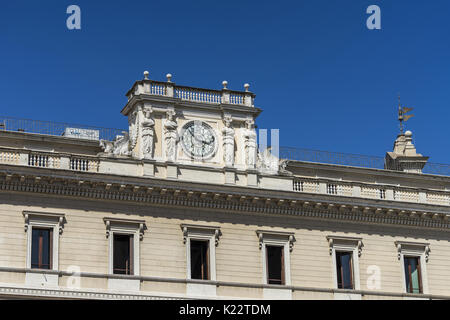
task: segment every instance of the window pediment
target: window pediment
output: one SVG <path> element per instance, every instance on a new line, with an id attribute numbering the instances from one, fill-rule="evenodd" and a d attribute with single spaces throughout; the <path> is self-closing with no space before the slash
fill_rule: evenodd
<path id="1" fill-rule="evenodd" d="M 358 256 L 361 256 L 362 250 L 363 245 L 362 238 L 353 237 L 337 236 L 336 236 L 331 235 L 326 237 L 327 240 L 329 245 L 330 255 L 333 253 L 333 249 L 352 249 L 357 248 L 358 252 Z"/>
<path id="2" fill-rule="evenodd" d="M 402 254 L 406 254 L 418 255 L 425 254 L 425 261 L 428 262 L 429 258 L 429 253 L 431 252 L 430 245 L 429 243 L 410 242 L 406 241 L 396 241 L 395 243 L 397 250 L 398 255 L 398 259 L 400 260 Z"/>
<path id="3" fill-rule="evenodd" d="M 60 213 L 37 212 L 33 211 L 23 211 L 23 215 L 25 220 L 24 230 L 27 232 L 31 223 L 39 224 L 40 223 L 48 224 L 57 225 L 59 234 L 62 234 L 64 226 L 66 222 L 65 215 Z"/>
<path id="4" fill-rule="evenodd" d="M 269 241 L 288 242 L 289 244 L 289 251 L 292 252 L 294 243 L 296 240 L 294 234 L 295 233 L 287 232 L 270 231 L 262 230 L 258 230 L 256 231 L 259 241 L 259 248 L 262 249 L 263 244 L 265 241 Z"/>
<path id="5" fill-rule="evenodd" d="M 103 219 L 106 226 L 106 237 L 109 238 L 111 231 L 128 233 L 132 233 L 139 232 L 139 240 L 143 240 L 144 231 L 148 229 L 147 228 L 145 221 L 141 220 L 128 219 L 112 218 L 106 217 Z"/>
<path id="6" fill-rule="evenodd" d="M 193 225 L 191 225 L 193 224 L 181 224 L 180 226 L 183 232 L 183 240 L 184 244 L 186 244 L 188 237 L 203 236 L 214 236 L 215 241 L 215 245 L 217 248 L 220 238 L 222 234 L 220 227 L 216 226 Z"/>

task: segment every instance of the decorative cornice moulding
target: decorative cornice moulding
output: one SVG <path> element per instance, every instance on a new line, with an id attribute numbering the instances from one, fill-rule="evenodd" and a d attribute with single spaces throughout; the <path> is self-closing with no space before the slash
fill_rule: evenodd
<path id="1" fill-rule="evenodd" d="M 144 179 L 135 178 L 131 179 L 129 184 L 108 183 L 108 178 L 88 174 L 84 175 L 85 180 L 76 180 L 79 176 L 70 177 L 66 175 L 59 177 L 54 176 L 49 177 L 27 174 L 16 174 L 0 175 L 0 190 L 13 192 L 30 193 L 41 193 L 62 196 L 89 198 L 94 200 L 121 201 L 128 201 L 140 203 L 150 203 L 155 205 L 193 207 L 197 208 L 239 212 L 248 212 L 262 214 L 277 214 L 329 220 L 341 220 L 358 223 L 365 223 L 388 224 L 409 227 L 416 227 L 437 228 L 450 231 L 450 224 L 445 213 L 441 213 L 408 209 L 402 210 L 380 207 L 381 203 L 365 207 L 348 203 L 344 204 L 334 202 L 346 200 L 351 201 L 355 199 L 340 199 L 327 197 L 327 205 L 320 200 L 320 204 L 315 200 L 288 199 L 280 197 L 279 191 L 264 190 L 223 186 L 217 186 L 215 191 L 208 186 L 209 191 L 198 191 L 199 184 L 179 181 L 153 181 L 155 186 L 149 185 L 149 179 L 145 185 L 136 182 Z M 299 197 L 304 196 L 293 192 L 286 192 L 286 197 Z M 103 179 L 93 181 L 93 177 Z M 165 183 L 168 187 L 161 187 Z"/>

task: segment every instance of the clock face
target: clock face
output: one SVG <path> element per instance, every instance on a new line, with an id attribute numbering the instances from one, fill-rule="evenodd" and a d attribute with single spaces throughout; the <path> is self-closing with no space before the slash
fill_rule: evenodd
<path id="1" fill-rule="evenodd" d="M 214 131 L 207 123 L 200 121 L 191 121 L 184 125 L 181 132 L 181 142 L 184 152 L 192 158 L 199 159 L 207 159 L 212 157 L 215 153 L 217 149 L 217 137 Z"/>

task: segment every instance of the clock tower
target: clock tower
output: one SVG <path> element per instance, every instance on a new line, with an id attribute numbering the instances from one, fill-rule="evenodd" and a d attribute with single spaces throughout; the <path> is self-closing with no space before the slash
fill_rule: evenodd
<path id="1" fill-rule="evenodd" d="M 102 142 L 110 145 L 108 151 L 118 157 L 131 157 L 142 161 L 144 174 L 157 176 L 161 175 L 170 178 L 177 178 L 181 167 L 186 173 L 197 168 L 225 171 L 225 182 L 235 182 L 239 174 L 252 174 L 258 171 L 258 157 L 255 121 L 261 110 L 254 105 L 255 95 L 249 91 L 249 85 L 245 83 L 243 91 L 229 90 L 227 81 L 223 81 L 221 90 L 198 88 L 175 84 L 170 73 L 166 75 L 167 81 L 157 81 L 149 79 L 149 73 L 145 71 L 143 80 L 136 81 L 132 87 L 126 94 L 128 100 L 121 113 L 128 117 L 129 131 L 112 142 Z"/>

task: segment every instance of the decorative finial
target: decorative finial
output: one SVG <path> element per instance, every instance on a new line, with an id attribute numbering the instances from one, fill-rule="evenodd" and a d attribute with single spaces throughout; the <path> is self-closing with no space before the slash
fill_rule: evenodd
<path id="1" fill-rule="evenodd" d="M 222 82 L 223 88 L 223 89 L 227 89 L 228 82 L 225 80 Z"/>
<path id="2" fill-rule="evenodd" d="M 250 91 L 249 90 L 250 85 L 247 83 L 245 83 L 244 86 L 246 92 Z"/>
<path id="3" fill-rule="evenodd" d="M 144 80 L 148 80 L 149 72 L 150 71 L 145 71 L 143 72 L 144 76 Z"/>
<path id="4" fill-rule="evenodd" d="M 405 114 L 413 110 L 413 108 L 402 107 L 401 105 L 400 96 L 399 94 L 398 98 L 399 102 L 398 109 L 398 119 L 400 123 L 400 134 L 403 134 L 404 130 L 404 126 L 403 122 L 405 122 L 415 115 L 412 114 L 406 115 L 408 114 Z"/>
<path id="5" fill-rule="evenodd" d="M 167 82 L 171 82 L 172 74 L 168 73 L 167 75 L 166 73 Z"/>

